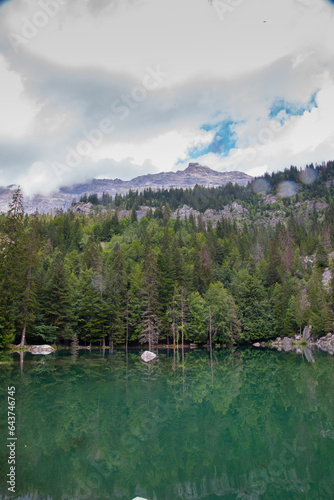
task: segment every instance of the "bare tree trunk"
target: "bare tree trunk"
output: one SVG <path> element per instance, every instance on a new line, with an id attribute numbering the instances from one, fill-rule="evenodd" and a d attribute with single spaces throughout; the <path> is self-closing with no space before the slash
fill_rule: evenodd
<path id="1" fill-rule="evenodd" d="M 209 329 L 209 339 L 210 349 L 210 353 L 212 353 L 212 320 L 211 309 L 211 305 L 209 308 L 209 316 L 210 320 Z"/>
<path id="2" fill-rule="evenodd" d="M 179 328 L 177 328 L 176 333 L 176 346 L 178 352 L 179 342 Z"/>
<path id="3" fill-rule="evenodd" d="M 127 295 L 127 300 L 126 317 L 126 352 L 128 351 L 128 347 L 129 333 L 129 293 L 131 292 L 128 292 Z"/>
<path id="4" fill-rule="evenodd" d="M 21 338 L 20 346 L 23 347 L 25 344 L 25 338 L 27 321 L 27 317 L 29 313 L 28 310 L 29 306 L 29 302 L 31 285 L 31 281 L 32 263 L 32 254 L 31 257 L 30 263 L 27 280 L 27 287 L 26 292 L 27 290 L 27 295 L 25 298 L 26 302 L 24 308 L 24 313 L 25 317 L 24 322 L 24 326 L 22 331 Z"/>
<path id="5" fill-rule="evenodd" d="M 183 291 L 182 289 L 181 296 L 181 334 L 182 346 L 182 350 L 184 347 L 184 300 Z"/>
<path id="6" fill-rule="evenodd" d="M 183 373 L 183 378 L 184 376 L 184 301 L 183 288 L 181 291 L 181 331 L 182 349 L 182 355 Z M 183 379 L 183 385 L 184 383 L 184 377 Z"/>
<path id="7" fill-rule="evenodd" d="M 211 376 L 212 382 L 212 388 L 213 386 L 213 365 L 212 346 L 212 320 L 211 309 L 211 305 L 209 308 L 209 312 L 210 322 L 209 329 L 210 355 Z"/>
<path id="8" fill-rule="evenodd" d="M 213 366 L 213 362 L 212 349 L 210 349 L 210 359 L 211 373 L 212 389 L 214 385 L 214 381 Z"/>
<path id="9" fill-rule="evenodd" d="M 21 341 L 19 345 L 22 347 L 25 345 L 25 341 L 26 325 L 26 318 L 25 321 L 21 336 Z"/>
<path id="10" fill-rule="evenodd" d="M 149 350 L 151 353 L 151 321 L 149 318 L 148 326 L 148 330 L 149 346 Z"/>
<path id="11" fill-rule="evenodd" d="M 129 333 L 128 322 L 127 320 L 126 327 L 126 353 L 128 350 L 128 345 Z"/>
<path id="12" fill-rule="evenodd" d="M 175 293 L 173 296 L 173 310 L 172 323 L 173 339 L 173 344 L 175 350 L 175 340 L 176 342 L 175 335 Z"/>

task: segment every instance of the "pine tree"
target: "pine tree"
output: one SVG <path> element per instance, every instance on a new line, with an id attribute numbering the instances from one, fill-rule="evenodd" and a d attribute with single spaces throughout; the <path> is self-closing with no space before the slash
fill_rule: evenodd
<path id="1" fill-rule="evenodd" d="M 141 319 L 142 330 L 139 339 L 140 343 L 149 343 L 149 350 L 151 350 L 152 346 L 158 343 L 160 332 L 159 304 L 158 300 L 159 292 L 159 280 L 160 276 L 157 264 L 157 258 L 152 248 L 148 243 L 145 250 L 144 273 L 144 289 L 142 290 L 143 298 L 143 309 Z"/>
<path id="2" fill-rule="evenodd" d="M 26 332 L 27 328 L 32 324 L 35 318 L 36 302 L 36 285 L 34 277 L 34 273 L 37 262 L 37 253 L 39 244 L 37 231 L 38 221 L 38 215 L 35 213 L 31 220 L 31 228 L 28 228 L 28 232 L 26 235 L 24 243 L 25 249 L 25 258 L 27 270 L 26 283 L 26 287 L 23 293 L 22 300 L 22 321 L 23 323 L 20 346 L 24 346 L 25 344 Z"/>
<path id="3" fill-rule="evenodd" d="M 105 335 L 105 331 L 104 327 L 107 321 L 106 316 L 106 307 L 99 291 L 94 285 L 92 270 L 86 270 L 86 269 L 81 272 L 78 285 L 78 292 L 76 297 L 75 308 L 76 323 L 80 338 L 86 342 L 95 343 L 102 341 Z"/>
<path id="4" fill-rule="evenodd" d="M 292 322 L 291 320 L 286 319 L 288 309 L 290 308 L 289 313 L 290 315 L 292 312 L 293 303 L 295 305 L 297 304 L 294 302 L 290 302 L 291 297 L 293 296 L 294 288 L 293 284 L 291 280 L 286 280 L 283 284 L 276 283 L 275 285 L 272 298 L 272 306 L 273 310 L 274 324 L 275 334 L 278 336 L 288 336 L 290 332 L 290 334 L 296 333 L 296 329 L 297 328 L 293 329 Z M 288 331 L 286 329 L 289 324 Z"/>
<path id="5" fill-rule="evenodd" d="M 273 285 L 276 283 L 280 283 L 282 280 L 283 269 L 282 262 L 281 254 L 277 237 L 273 237 L 270 242 L 268 252 L 268 271 L 267 269 L 268 283 L 269 285 Z"/>
<path id="6" fill-rule="evenodd" d="M 309 307 L 309 316 L 308 323 L 313 326 L 312 333 L 316 336 L 320 336 L 332 330 L 333 323 L 331 318 L 328 300 L 322 282 L 322 274 L 320 268 L 314 267 L 311 278 L 308 284 L 308 298 L 310 306 Z"/>
<path id="7" fill-rule="evenodd" d="M 133 206 L 131 214 L 131 222 L 133 223 L 138 222 L 137 214 L 136 209 L 136 208 L 137 207 Z"/>
<path id="8" fill-rule="evenodd" d="M 210 313 L 210 318 L 211 330 L 213 330 L 217 341 L 225 343 L 231 343 L 239 339 L 240 327 L 236 313 L 236 307 L 233 298 L 227 291 L 222 283 L 216 282 L 215 284 L 211 284 L 205 296 L 206 303 Z"/>
<path id="9" fill-rule="evenodd" d="M 127 290 L 127 280 L 125 268 L 125 262 L 121 248 L 117 244 L 114 251 L 105 264 L 105 289 L 103 295 L 104 300 L 105 300 L 108 313 L 108 319 L 110 343 L 124 343 L 125 329 L 124 314 L 125 308 L 129 306 L 129 302 L 126 298 Z"/>
<path id="10" fill-rule="evenodd" d="M 175 282 L 173 278 L 173 268 L 171 246 L 171 239 L 169 229 L 166 227 L 164 227 L 162 239 L 160 245 L 160 251 L 158 255 L 157 262 L 159 268 L 160 274 L 159 301 L 162 313 L 165 313 L 171 301 L 173 294 L 174 290 Z"/>
<path id="11" fill-rule="evenodd" d="M 72 338 L 71 320 L 70 293 L 68 278 L 65 267 L 62 253 L 57 249 L 54 254 L 48 273 L 45 285 L 44 296 L 44 319 L 45 323 L 57 327 L 57 331 L 60 338 L 67 339 Z"/>
<path id="12" fill-rule="evenodd" d="M 3 222 L 0 252 L 0 346 L 4 347 L 15 340 L 15 332 L 19 329 L 21 316 L 20 312 L 23 290 L 24 292 L 24 277 L 25 271 L 23 255 L 24 253 L 23 240 L 24 232 L 23 219 L 24 215 L 23 202 L 23 197 L 20 188 L 14 192 L 12 200 L 9 206 L 9 210 Z"/>
<path id="13" fill-rule="evenodd" d="M 255 275 L 247 277 L 240 287 L 237 303 L 240 312 L 241 320 L 241 329 L 240 338 L 247 342 L 262 339 L 268 339 L 274 337 L 272 310 L 266 291 L 259 279 Z"/>
<path id="14" fill-rule="evenodd" d="M 294 247 L 295 243 L 290 230 L 286 230 L 288 231 L 281 232 L 279 237 L 282 259 L 286 270 L 290 272 L 293 267 L 294 263 Z"/>
<path id="15" fill-rule="evenodd" d="M 199 292 L 192 292 L 189 296 L 189 322 L 188 327 L 186 331 L 186 339 L 192 342 L 204 342 L 206 338 L 206 334 L 208 325 L 208 316 L 207 303 L 203 297 L 201 296 Z"/>
<path id="16" fill-rule="evenodd" d="M 199 243 L 197 239 L 196 235 L 194 235 L 193 242 L 193 289 L 200 292 L 201 294 L 205 293 L 210 283 L 211 279 L 211 257 L 205 243 L 200 247 Z"/>

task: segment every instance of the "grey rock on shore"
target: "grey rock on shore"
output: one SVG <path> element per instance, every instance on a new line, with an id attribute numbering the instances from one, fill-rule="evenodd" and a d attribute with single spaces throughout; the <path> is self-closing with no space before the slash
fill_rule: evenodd
<path id="1" fill-rule="evenodd" d="M 277 348 L 278 352 L 283 350 L 287 352 L 294 351 L 300 354 L 304 354 L 307 360 L 314 362 L 312 351 L 316 348 L 329 353 L 330 355 L 334 354 L 334 333 L 328 333 L 327 335 L 316 340 L 309 336 L 311 330 L 310 327 L 305 327 L 307 328 L 306 337 L 300 335 L 296 335 L 293 337 L 285 337 L 282 339 L 278 337 L 268 345 L 271 347 Z"/>

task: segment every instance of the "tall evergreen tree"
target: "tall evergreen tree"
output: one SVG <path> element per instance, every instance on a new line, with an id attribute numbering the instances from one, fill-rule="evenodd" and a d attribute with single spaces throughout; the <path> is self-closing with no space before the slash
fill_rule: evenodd
<path id="1" fill-rule="evenodd" d="M 126 298 L 127 290 L 127 279 L 125 267 L 125 262 L 121 248 L 116 246 L 111 256 L 107 261 L 105 265 L 105 290 L 103 296 L 106 303 L 108 314 L 109 333 L 110 343 L 124 343 L 125 337 L 125 319 L 124 310 L 130 305 Z"/>
<path id="2" fill-rule="evenodd" d="M 0 345 L 4 347 L 15 340 L 15 333 L 19 330 L 21 317 L 20 310 L 25 280 L 24 281 L 25 270 L 23 257 L 24 253 L 23 239 L 24 233 L 23 219 L 24 215 L 22 191 L 19 188 L 14 192 L 12 200 L 9 206 L 9 211 L 3 221 L 0 249 Z"/>
<path id="3" fill-rule="evenodd" d="M 150 244 L 146 245 L 144 268 L 144 289 L 142 290 L 143 298 L 143 305 L 141 321 L 142 328 L 139 338 L 140 343 L 148 343 L 150 350 L 158 341 L 160 333 L 159 302 L 158 304 L 159 290 L 159 281 L 160 275 L 157 264 L 157 258 Z"/>
<path id="4" fill-rule="evenodd" d="M 267 276 L 269 285 L 273 285 L 282 281 L 283 268 L 281 254 L 278 240 L 277 235 L 271 239 L 269 244 L 267 260 L 268 264 Z"/>
<path id="5" fill-rule="evenodd" d="M 53 256 L 46 280 L 43 300 L 44 302 L 44 321 L 56 327 L 59 338 L 68 339 L 72 337 L 72 330 L 71 326 L 72 320 L 72 312 L 70 304 L 71 304 L 69 293 L 69 284 L 68 277 L 64 263 L 63 255 L 60 250 L 56 249 Z"/>
<path id="6" fill-rule="evenodd" d="M 239 340 L 240 326 L 237 318 L 236 307 L 233 297 L 229 294 L 222 283 L 216 282 L 215 284 L 211 284 L 205 296 L 207 308 L 210 308 L 210 315 L 211 325 L 214 329 L 216 340 L 223 343 L 232 343 Z"/>
<path id="7" fill-rule="evenodd" d="M 242 330 L 240 336 L 241 339 L 247 342 L 262 339 L 268 339 L 274 336 L 273 326 L 272 309 L 264 287 L 258 278 L 254 275 L 252 276 L 248 276 L 240 288 L 237 303 L 239 308 L 241 319 L 241 326 Z"/>
<path id="8" fill-rule="evenodd" d="M 328 302 L 329 298 L 324 289 L 322 282 L 322 275 L 321 270 L 315 267 L 313 270 L 311 278 L 308 284 L 309 315 L 309 324 L 313 326 L 312 333 L 317 337 L 325 334 L 332 330 L 333 321 L 332 321 Z"/>
<path id="9" fill-rule="evenodd" d="M 92 270 L 84 269 L 80 275 L 78 285 L 78 293 L 76 294 L 75 309 L 75 319 L 76 327 L 78 330 L 80 339 L 90 344 L 102 341 L 106 334 L 105 328 L 107 321 L 105 305 L 99 290 L 94 284 L 93 275 Z"/>
<path id="10" fill-rule="evenodd" d="M 22 329 L 20 346 L 25 346 L 26 329 L 34 322 L 36 307 L 36 282 L 34 278 L 34 274 L 37 263 L 37 255 L 39 243 L 38 238 L 38 215 L 34 214 L 31 219 L 31 227 L 29 227 L 24 240 L 24 257 L 26 272 L 26 286 L 22 298 Z"/>

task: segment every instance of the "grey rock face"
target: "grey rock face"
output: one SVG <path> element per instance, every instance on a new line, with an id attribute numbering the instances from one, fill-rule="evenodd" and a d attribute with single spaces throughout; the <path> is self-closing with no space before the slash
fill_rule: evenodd
<path id="1" fill-rule="evenodd" d="M 94 205 L 91 203 L 87 203 L 79 202 L 72 207 L 71 210 L 76 213 L 79 214 L 89 215 L 94 209 Z"/>
<path id="2" fill-rule="evenodd" d="M 312 327 L 308 326 L 306 329 L 306 335 L 310 335 L 308 339 L 303 338 L 303 344 L 301 344 L 301 340 L 302 340 L 300 335 L 296 335 L 293 337 L 285 337 L 283 340 L 279 337 L 270 343 L 270 347 L 275 348 L 279 351 L 294 352 L 305 355 L 305 358 L 310 362 L 315 362 L 312 352 L 315 349 L 319 349 L 328 353 L 331 355 L 334 355 L 334 333 L 329 333 L 325 336 L 320 338 L 315 341 L 310 336 L 311 331 Z M 305 344 L 305 339 L 306 341 L 306 347 Z"/>

